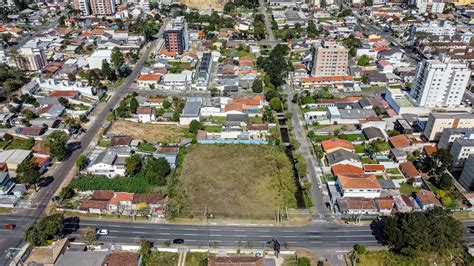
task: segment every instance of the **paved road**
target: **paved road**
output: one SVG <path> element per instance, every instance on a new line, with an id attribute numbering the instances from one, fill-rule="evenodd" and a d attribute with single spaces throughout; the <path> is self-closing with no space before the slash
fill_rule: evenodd
<path id="1" fill-rule="evenodd" d="M 315 219 L 331 219 L 331 213 L 325 205 L 326 201 L 322 192 L 324 183 L 323 185 L 321 181 L 322 171 L 319 160 L 315 160 L 315 159 L 311 152 L 311 145 L 308 140 L 306 132 L 303 127 L 303 124 L 298 114 L 297 105 L 292 102 L 292 100 L 294 93 L 290 80 L 288 80 L 286 86 L 288 109 L 292 115 L 291 120 L 294 127 L 293 133 L 300 144 L 298 150 L 303 156 L 305 158 L 308 170 L 307 172 L 307 176 L 311 184 L 311 193 L 316 213 L 315 214 Z"/>
<path id="2" fill-rule="evenodd" d="M 42 27 L 39 29 L 32 35 L 22 38 L 18 43 L 11 47 L 12 50 L 17 50 L 27 42 L 31 40 L 40 34 L 46 29 L 50 29 L 54 28 L 58 25 L 59 21 L 59 16 L 56 17 L 56 18 L 47 25 Z"/>
<path id="3" fill-rule="evenodd" d="M 273 46 L 276 42 L 272 29 L 272 25 L 266 11 L 266 7 L 265 0 L 259 0 L 260 7 L 259 8 L 259 12 L 264 15 L 265 19 L 265 24 L 266 32 L 268 35 L 268 37 L 266 41 Z"/>
<path id="4" fill-rule="evenodd" d="M 135 66 L 132 72 L 120 87 L 114 89 L 114 94 L 106 104 L 102 112 L 98 114 L 95 120 L 88 129 L 86 133 L 77 141 L 81 143 L 80 148 L 75 150 L 65 161 L 61 162 L 52 175 L 55 179 L 48 187 L 41 190 L 35 200 L 35 205 L 36 209 L 22 211 L 23 216 L 18 216 L 18 219 L 15 224 L 19 223 L 26 224 L 31 224 L 43 215 L 44 211 L 47 206 L 49 201 L 58 190 L 65 179 L 70 173 L 75 166 L 75 162 L 79 155 L 84 153 L 88 146 L 90 145 L 101 128 L 105 123 L 110 110 L 116 107 L 122 97 L 126 92 L 130 86 L 137 78 L 144 64 L 153 50 L 157 42 L 157 39 L 147 45 L 140 59 Z M 22 242 L 21 238 L 10 238 L 8 235 L 6 238 L 0 239 L 0 255 L 8 248 L 18 248 Z M 161 27 L 159 35 L 161 35 L 165 27 Z M 6 263 L 1 258 L 0 260 L 0 264 Z"/>
<path id="5" fill-rule="evenodd" d="M 303 227 L 265 227 L 243 226 L 206 226 L 159 224 L 132 222 L 117 222 L 94 220 L 82 220 L 78 223 L 66 223 L 67 233 L 72 237 L 80 237 L 80 228 L 91 227 L 109 230 L 109 235 L 100 237 L 99 241 L 110 243 L 136 243 L 142 239 L 146 239 L 160 244 L 176 238 L 183 238 L 187 246 L 207 247 L 209 245 L 216 247 L 250 247 L 259 248 L 264 243 L 274 238 L 278 239 L 283 246 L 285 242 L 290 250 L 299 247 L 312 249 L 348 250 L 356 244 L 362 244 L 373 247 L 381 245 L 376 238 L 377 233 L 373 232 L 369 226 L 347 226 L 324 222 L 319 222 Z M 26 226 L 24 222 L 19 222 L 17 228 L 12 231 L 0 230 L 0 239 L 20 239 Z M 0 215 L 0 224 L 16 222 L 22 217 Z M 474 233 L 467 229 L 466 238 L 470 243 L 474 242 Z M 468 227 L 474 226 L 474 222 L 469 222 L 464 225 Z"/>

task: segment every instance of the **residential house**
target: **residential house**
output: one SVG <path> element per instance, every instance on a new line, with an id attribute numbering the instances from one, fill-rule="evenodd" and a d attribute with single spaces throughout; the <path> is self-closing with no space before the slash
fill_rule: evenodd
<path id="1" fill-rule="evenodd" d="M 350 164 L 357 167 L 362 167 L 362 164 L 359 158 L 355 153 L 343 149 L 339 149 L 335 151 L 330 153 L 326 153 L 326 159 L 329 166 L 333 166 L 339 164 Z"/>
<path id="2" fill-rule="evenodd" d="M 105 149 L 96 154 L 94 159 L 92 159 L 92 163 L 86 169 L 89 173 L 97 175 L 103 175 L 111 178 L 115 176 L 124 176 L 126 171 L 125 162 L 126 158 L 130 157 L 130 150 L 128 149 L 121 150 L 117 149 Z"/>
<path id="3" fill-rule="evenodd" d="M 9 193 L 15 186 L 15 184 L 8 173 L 9 172 L 0 172 L 0 195 L 5 195 Z"/>
<path id="4" fill-rule="evenodd" d="M 346 140 L 341 139 L 337 138 L 332 138 L 334 139 L 325 140 L 321 142 L 321 146 L 322 146 L 324 152 L 329 153 L 342 149 L 351 152 L 355 152 L 355 149 L 352 143 Z"/>
<path id="5" fill-rule="evenodd" d="M 396 162 L 401 163 L 406 162 L 407 160 L 407 155 L 405 151 L 401 149 L 393 148 L 391 149 L 390 150 L 390 155 Z"/>
<path id="6" fill-rule="evenodd" d="M 442 203 L 438 200 L 433 192 L 424 189 L 420 191 L 415 193 L 415 200 L 419 207 L 423 210 L 427 210 L 431 208 L 438 207 L 442 207 Z"/>
<path id="7" fill-rule="evenodd" d="M 7 166 L 10 176 L 15 177 L 16 175 L 16 170 L 18 167 L 18 165 L 25 161 L 30 159 L 32 155 L 32 151 L 30 150 L 26 150 L 15 149 L 11 150 L 7 150 L 0 152 L 0 163 L 5 163 Z"/>
<path id="8" fill-rule="evenodd" d="M 382 51 L 379 53 L 378 54 L 378 59 L 381 60 L 386 60 L 391 64 L 398 64 L 402 61 L 403 53 L 400 48 L 395 47 L 389 50 Z"/>
<path id="9" fill-rule="evenodd" d="M 380 197 L 381 192 L 382 188 L 375 175 L 369 175 L 347 174 L 337 175 L 336 185 L 340 188 L 341 193 L 343 197 L 354 197 L 371 198 L 375 198 Z"/>
<path id="10" fill-rule="evenodd" d="M 390 215 L 394 212 L 395 208 L 395 200 L 391 197 L 385 197 L 381 198 L 376 198 L 374 199 L 375 203 L 376 204 L 379 211 L 382 215 Z"/>
<path id="11" fill-rule="evenodd" d="M 331 170 L 334 176 L 336 176 L 342 174 L 357 174 L 359 175 L 364 174 L 364 170 L 361 168 L 348 164 L 336 164 L 338 165 L 333 165 L 331 168 Z"/>
<path id="12" fill-rule="evenodd" d="M 111 198 L 109 202 L 108 207 L 109 212 L 121 214 L 130 213 L 132 209 L 132 204 L 134 195 L 133 193 L 119 192 L 115 192 L 113 197 Z"/>
<path id="13" fill-rule="evenodd" d="M 136 113 L 138 118 L 138 122 L 147 123 L 147 122 L 151 122 L 156 120 L 156 117 L 154 109 L 151 107 L 145 106 L 141 106 L 137 108 L 137 112 Z"/>
<path id="14" fill-rule="evenodd" d="M 368 127 L 363 129 L 362 128 L 362 132 L 368 142 L 370 142 L 376 140 L 385 140 L 386 136 L 385 135 L 381 129 L 376 127 Z"/>
<path id="15" fill-rule="evenodd" d="M 418 178 L 421 178 L 421 174 L 414 165 L 411 161 L 406 161 L 408 162 L 401 163 L 400 162 L 399 167 L 402 173 L 404 174 L 405 178 L 409 179 L 414 180 Z"/>
<path id="16" fill-rule="evenodd" d="M 153 157 L 158 158 L 165 158 L 171 167 L 173 168 L 176 166 L 176 162 L 179 151 L 179 147 L 177 146 L 159 146 L 156 151 L 153 155 Z"/>
<path id="17" fill-rule="evenodd" d="M 108 208 L 109 202 L 112 198 L 114 196 L 114 192 L 111 190 L 98 190 L 94 191 L 90 199 L 83 199 L 80 204 L 79 210 L 84 211 L 86 211 L 90 213 L 94 213 L 99 214 L 108 212 Z"/>
<path id="18" fill-rule="evenodd" d="M 180 125 L 188 125 L 192 122 L 191 121 L 195 120 L 199 121 L 201 106 L 202 108 L 203 101 L 201 97 L 187 97 L 187 99 L 182 113 L 180 117 Z"/>
<path id="19" fill-rule="evenodd" d="M 140 265 L 140 257 L 138 253 L 134 252 L 125 251 L 119 250 L 114 250 L 106 256 L 102 264 L 102 265 L 107 266 L 119 265 L 128 266 L 136 266 Z"/>
<path id="20" fill-rule="evenodd" d="M 162 76 L 162 74 L 157 73 L 153 73 L 151 74 L 142 74 L 138 77 L 137 82 L 140 88 L 143 89 L 157 89 Z"/>
<path id="21" fill-rule="evenodd" d="M 132 137 L 128 136 L 113 136 L 110 141 L 110 146 L 113 147 L 127 147 L 129 146 L 131 141 L 132 141 Z"/>
<path id="22" fill-rule="evenodd" d="M 363 167 L 364 173 L 367 174 L 383 174 L 385 171 L 385 166 L 381 164 L 364 164 Z"/>
<path id="23" fill-rule="evenodd" d="M 409 212 L 413 211 L 416 207 L 416 204 L 414 203 L 414 199 L 406 195 L 402 194 L 400 195 L 396 195 L 391 198 L 394 198 L 396 211 L 401 212 Z"/>
<path id="24" fill-rule="evenodd" d="M 341 213 L 351 214 L 354 215 L 358 215 L 365 214 L 374 215 L 378 214 L 378 210 L 373 199 L 371 198 L 353 198 L 349 197 L 347 198 L 342 198 L 337 200 L 337 204 Z"/>
<path id="25" fill-rule="evenodd" d="M 409 139 L 403 134 L 399 134 L 401 135 L 394 136 L 389 138 L 388 140 L 390 144 L 393 148 L 400 149 L 408 148 L 411 145 Z"/>

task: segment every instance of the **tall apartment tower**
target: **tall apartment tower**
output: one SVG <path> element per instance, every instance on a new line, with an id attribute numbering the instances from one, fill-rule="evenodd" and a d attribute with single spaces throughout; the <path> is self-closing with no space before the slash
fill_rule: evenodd
<path id="1" fill-rule="evenodd" d="M 73 8 L 77 10 L 80 10 L 83 15 L 87 16 L 91 14 L 90 0 L 73 0 Z"/>
<path id="2" fill-rule="evenodd" d="M 91 11 L 93 15 L 111 15 L 115 14 L 116 10 L 116 4 L 115 0 L 90 0 L 90 5 Z M 88 0 L 83 0 L 86 1 Z"/>
<path id="3" fill-rule="evenodd" d="M 175 52 L 181 54 L 188 49 L 189 39 L 186 21 L 184 17 L 180 16 L 175 18 L 169 23 L 167 25 L 164 32 L 165 46 L 167 50 Z"/>
<path id="4" fill-rule="evenodd" d="M 43 47 L 40 41 L 32 40 L 25 44 L 20 48 L 18 52 L 20 56 L 16 61 L 18 67 L 23 70 L 32 71 L 36 71 L 40 70 L 47 65 L 47 58 Z"/>
<path id="5" fill-rule="evenodd" d="M 324 41 L 318 46 L 313 48 L 313 57 L 312 76 L 318 77 L 331 76 L 343 76 L 347 75 L 348 63 L 348 54 L 349 50 L 345 47 L 333 41 Z"/>
<path id="6" fill-rule="evenodd" d="M 468 67 L 468 65 L 461 61 L 447 59 L 443 62 L 438 60 L 424 60 L 418 64 L 413 87 L 410 94 L 417 104 L 422 107 L 455 107 L 460 105 L 464 92 L 469 82 L 471 72 Z"/>

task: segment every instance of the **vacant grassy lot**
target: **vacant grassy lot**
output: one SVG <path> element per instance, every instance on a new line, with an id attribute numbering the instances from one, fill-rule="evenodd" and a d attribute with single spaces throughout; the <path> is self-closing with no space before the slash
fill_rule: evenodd
<path id="1" fill-rule="evenodd" d="M 178 170 L 176 188 L 172 200 L 177 206 L 181 206 L 180 214 L 189 217 L 202 216 L 207 205 L 208 214 L 214 218 L 221 217 L 266 219 L 274 216 L 275 210 L 286 206 L 292 208 L 296 206 L 296 201 L 294 195 L 296 188 L 293 181 L 291 165 L 283 150 L 273 146 L 253 145 L 194 145 L 188 149 L 181 166 Z"/>
<path id="2" fill-rule="evenodd" d="M 113 122 L 113 124 L 107 134 L 114 135 L 127 135 L 131 136 L 136 139 L 146 140 L 146 141 L 154 143 L 160 142 L 161 143 L 179 143 L 180 139 L 184 136 L 184 131 L 182 127 L 172 125 L 168 125 L 146 124 L 122 120 L 118 120 Z"/>
<path id="3" fill-rule="evenodd" d="M 179 253 L 169 252 L 152 252 L 151 255 L 143 259 L 143 265 L 148 265 L 153 266 L 157 265 L 170 266 L 178 265 Z"/>
<path id="4" fill-rule="evenodd" d="M 427 254 L 420 257 L 408 257 L 400 255 L 387 251 L 370 251 L 365 254 L 360 255 L 360 261 L 357 265 L 372 265 L 376 266 L 379 265 L 383 266 L 396 265 L 411 265 L 415 266 L 430 265 L 435 265 L 435 263 L 439 265 L 456 265 L 456 263 L 447 258 L 440 256 L 436 254 Z"/>

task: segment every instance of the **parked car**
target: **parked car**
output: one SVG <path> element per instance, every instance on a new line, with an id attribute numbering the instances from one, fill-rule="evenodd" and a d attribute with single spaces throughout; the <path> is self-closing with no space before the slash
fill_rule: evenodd
<path id="1" fill-rule="evenodd" d="M 104 236 L 108 235 L 108 229 L 98 229 L 97 231 L 97 235 Z"/>
<path id="2" fill-rule="evenodd" d="M 184 243 L 184 239 L 173 239 L 172 243 L 175 244 L 183 244 Z"/>
<path id="3" fill-rule="evenodd" d="M 5 224 L 4 227 L 5 230 L 15 230 L 13 229 L 17 226 L 14 224 Z"/>

